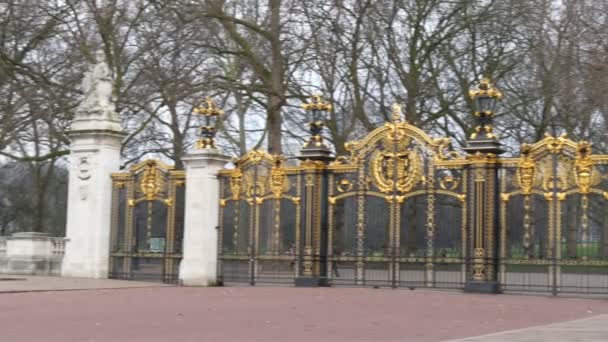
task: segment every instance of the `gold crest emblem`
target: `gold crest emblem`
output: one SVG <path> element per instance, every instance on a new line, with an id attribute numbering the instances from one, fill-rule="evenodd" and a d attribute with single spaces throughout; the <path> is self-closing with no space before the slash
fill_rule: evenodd
<path id="1" fill-rule="evenodd" d="M 593 167 L 593 163 L 590 157 L 591 151 L 591 147 L 590 143 L 583 141 L 578 144 L 577 149 L 577 154 L 575 164 L 574 182 L 579 188 L 580 193 L 585 194 L 589 194 L 591 187 L 600 183 L 600 177 Z"/>
<path id="2" fill-rule="evenodd" d="M 269 187 L 275 198 L 280 198 L 284 192 L 288 190 L 289 185 L 285 170 L 283 166 L 283 156 L 274 156 L 273 159 L 274 164 L 271 169 L 269 180 Z"/>
<path id="3" fill-rule="evenodd" d="M 143 194 L 147 200 L 154 200 L 155 197 L 161 193 L 164 186 L 163 178 L 160 173 L 154 160 L 151 160 L 147 162 L 140 184 L 140 189 Z"/>
<path id="4" fill-rule="evenodd" d="M 530 155 L 531 151 L 531 145 L 527 144 L 523 144 L 521 147 L 521 152 L 522 156 L 519 163 L 516 175 L 517 177 L 517 181 L 522 190 L 523 194 L 530 194 L 533 187 L 540 184 L 539 177 L 538 173 L 536 171 L 536 167 L 535 162 Z"/>
<path id="5" fill-rule="evenodd" d="M 383 142 L 384 148 L 373 153 L 371 157 L 371 167 L 372 179 L 377 188 L 384 193 L 389 193 L 395 190 L 400 193 L 405 193 L 411 190 L 420 180 L 422 172 L 422 160 L 420 155 L 413 149 L 409 147 L 410 140 L 401 135 L 388 136 Z"/>
<path id="6" fill-rule="evenodd" d="M 238 167 L 234 169 L 233 169 L 230 174 L 230 189 L 233 201 L 234 200 L 239 200 L 240 198 L 241 193 L 242 189 L 242 183 L 243 175 L 240 169 Z"/>

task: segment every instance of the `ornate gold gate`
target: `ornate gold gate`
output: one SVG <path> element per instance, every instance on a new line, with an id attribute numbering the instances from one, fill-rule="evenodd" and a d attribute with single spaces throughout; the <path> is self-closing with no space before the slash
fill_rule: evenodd
<path id="1" fill-rule="evenodd" d="M 329 284 L 340 285 L 472 288 L 483 286 L 482 291 L 538 291 L 554 293 L 608 293 L 608 155 L 592 155 L 590 143 L 549 136 L 533 145 L 523 144 L 519 158 L 501 158 L 491 152 L 475 152 L 464 157 L 450 151 L 448 139 L 433 139 L 412 125 L 395 120 L 375 130 L 362 140 L 346 145 L 350 155 L 337 158 L 332 162 L 304 160 L 297 166 L 286 166 L 283 158 L 255 150 L 237 162 L 235 169 L 221 171 L 222 190 L 220 233 L 220 274 L 225 281 L 270 282 L 290 282 L 305 278 L 316 277 Z"/>
<path id="2" fill-rule="evenodd" d="M 467 160 L 449 152 L 449 139 L 433 139 L 414 126 L 396 120 L 374 131 L 361 141 L 347 144 L 351 156 L 339 158 L 329 166 L 329 200 L 328 276 L 332 284 L 423 287 L 463 287 L 465 280 L 466 194 L 467 190 L 466 171 Z"/>
<path id="3" fill-rule="evenodd" d="M 349 155 L 331 158 L 331 152 L 323 142 L 321 113 L 333 108 L 318 95 L 302 107 L 312 113 L 311 136 L 302 149 L 299 166 L 285 166 L 283 158 L 256 151 L 237 161 L 235 169 L 220 173 L 222 189 L 219 252 L 220 276 L 227 281 L 282 281 L 302 285 L 343 284 L 368 286 L 451 287 L 473 292 L 541 291 L 554 293 L 608 293 L 608 155 L 592 155 L 590 143 L 549 136 L 532 145 L 523 144 L 519 158 L 502 158 L 503 149 L 493 126 L 494 109 L 503 94 L 484 78 L 470 94 L 475 107 L 475 127 L 464 149 L 466 156 L 451 151 L 448 138 L 434 139 L 401 119 L 400 106 L 394 106 L 392 121 L 373 131 L 361 141 L 346 144 Z"/>
<path id="4" fill-rule="evenodd" d="M 500 281 L 504 290 L 549 291 L 553 293 L 569 292 L 607 293 L 608 289 L 608 213 L 608 185 L 606 181 L 608 174 L 608 156 L 591 154 L 591 145 L 585 141 L 577 143 L 563 136 L 557 137 L 548 136 L 533 145 L 523 144 L 519 158 L 503 160 L 501 184 L 500 227 L 501 262 L 500 267 Z"/>
<path id="5" fill-rule="evenodd" d="M 413 126 L 396 119 L 368 135 L 363 141 L 347 144 L 351 155 L 337 158 L 333 163 L 305 159 L 297 166 L 286 166 L 283 158 L 255 150 L 237 161 L 235 169 L 220 172 L 221 192 L 219 258 L 219 272 L 224 282 L 292 282 L 296 279 L 316 277 L 332 284 L 387 286 L 463 287 L 466 276 L 466 201 L 468 160 L 449 151 L 449 140 L 432 138 Z"/>
<path id="6" fill-rule="evenodd" d="M 179 265 L 182 255 L 182 242 L 184 218 L 184 188 L 185 176 L 183 171 L 177 171 L 157 160 L 146 160 L 130 168 L 129 172 L 113 174 L 113 196 L 110 259 L 110 278 L 161 281 L 167 283 L 177 283 Z"/>
<path id="7" fill-rule="evenodd" d="M 220 223 L 219 239 L 220 243 L 220 273 L 224 282 L 249 282 L 253 285 L 257 282 L 293 282 L 299 266 L 298 258 L 301 241 L 298 228 L 301 224 L 301 212 L 300 199 L 301 179 L 298 168 L 284 167 L 284 159 L 279 156 L 273 156 L 261 151 L 252 151 L 235 163 L 237 168 L 222 171 L 220 175 L 221 184 Z"/>

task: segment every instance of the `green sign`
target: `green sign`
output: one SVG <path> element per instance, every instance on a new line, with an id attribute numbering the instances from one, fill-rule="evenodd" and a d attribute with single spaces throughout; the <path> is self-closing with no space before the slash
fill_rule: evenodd
<path id="1" fill-rule="evenodd" d="M 165 246 L 165 239 L 163 238 L 150 238 L 149 241 L 150 251 L 153 252 L 164 252 Z"/>

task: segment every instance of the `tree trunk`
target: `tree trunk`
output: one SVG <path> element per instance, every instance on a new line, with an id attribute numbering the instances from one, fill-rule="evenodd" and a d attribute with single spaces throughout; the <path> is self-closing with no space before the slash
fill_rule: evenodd
<path id="1" fill-rule="evenodd" d="M 34 174 L 34 182 L 36 189 L 36 204 L 35 208 L 36 210 L 34 218 L 32 227 L 22 227 L 22 229 L 26 229 L 35 232 L 43 232 L 44 201 L 45 193 L 45 188 L 44 183 L 45 183 L 42 179 L 42 172 L 41 167 L 43 167 L 36 162 Z"/>
<path id="2" fill-rule="evenodd" d="M 282 104 L 282 100 L 277 96 L 271 95 L 269 99 L 269 103 L 267 111 L 267 118 L 268 140 L 268 152 L 271 154 L 282 154 L 282 134 L 281 130 L 282 122 L 281 112 Z"/>
<path id="3" fill-rule="evenodd" d="M 270 77 L 271 85 L 271 92 L 268 96 L 267 118 L 268 140 L 268 149 L 270 154 L 282 154 L 282 134 L 281 130 L 282 122 L 281 110 L 284 103 L 284 67 L 280 37 L 280 10 L 281 0 L 269 0 L 270 16 L 270 31 L 272 35 L 271 40 L 272 58 L 271 73 Z"/>
<path id="4" fill-rule="evenodd" d="M 181 170 L 185 167 L 183 167 L 182 157 L 184 153 L 184 136 L 180 130 L 179 123 L 180 119 L 179 118 L 177 106 L 177 102 L 171 98 L 166 98 L 164 100 L 168 108 L 171 117 L 171 121 L 169 123 L 169 129 L 171 130 L 172 138 L 171 142 L 173 149 L 173 153 L 169 156 L 173 159 L 174 165 L 175 170 Z"/>
<path id="5" fill-rule="evenodd" d="M 247 146 L 246 133 L 245 135 L 246 129 L 246 125 L 245 121 L 246 117 L 246 110 L 245 106 L 243 102 L 244 100 L 242 94 L 239 92 L 235 92 L 236 110 L 238 117 L 238 128 L 239 126 L 238 134 L 238 138 L 239 156 L 244 156 L 247 152 Z"/>

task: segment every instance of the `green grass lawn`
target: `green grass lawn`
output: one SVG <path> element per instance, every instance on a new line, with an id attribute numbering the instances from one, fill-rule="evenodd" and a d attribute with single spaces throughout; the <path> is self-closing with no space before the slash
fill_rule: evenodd
<path id="1" fill-rule="evenodd" d="M 602 259 L 601 250 L 601 244 L 598 242 L 578 242 L 576 245 L 575 255 L 577 260 L 586 257 L 589 259 Z M 529 259 L 537 258 L 542 254 L 539 245 L 535 245 L 526 252 L 521 245 L 516 245 L 510 247 L 510 259 L 526 259 L 526 255 Z M 562 259 L 568 259 L 570 254 L 568 249 L 569 245 L 567 242 L 561 242 L 561 251 Z"/>

